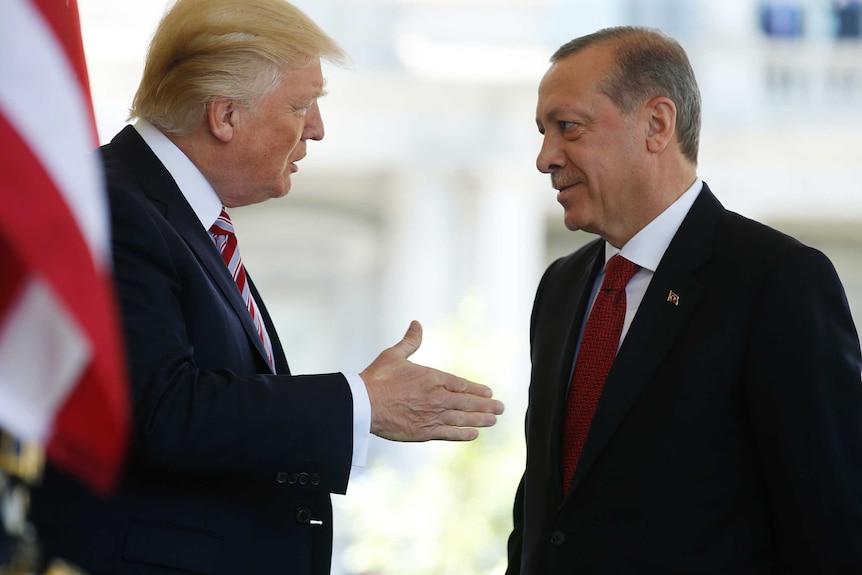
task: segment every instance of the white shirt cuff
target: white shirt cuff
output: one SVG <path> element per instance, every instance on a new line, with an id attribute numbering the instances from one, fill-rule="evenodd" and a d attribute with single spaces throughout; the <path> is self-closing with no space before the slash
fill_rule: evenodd
<path id="1" fill-rule="evenodd" d="M 358 468 L 362 469 L 366 466 L 368 450 L 370 439 L 371 415 L 371 406 L 366 387 L 361 377 L 354 373 L 343 373 L 350 387 L 353 399 L 353 452 L 351 470 L 351 479 L 354 475 L 354 471 Z"/>

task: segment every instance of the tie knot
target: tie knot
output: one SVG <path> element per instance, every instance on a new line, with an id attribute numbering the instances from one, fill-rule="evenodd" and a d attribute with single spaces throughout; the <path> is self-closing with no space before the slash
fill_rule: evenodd
<path id="1" fill-rule="evenodd" d="M 640 267 L 638 265 L 617 254 L 612 257 L 607 264 L 605 277 L 602 285 L 602 289 L 609 290 L 617 290 L 624 289 L 627 284 Z"/>
<path id="2" fill-rule="evenodd" d="M 222 209 L 220 215 L 210 228 L 209 232 L 215 235 L 226 235 L 224 236 L 234 235 L 234 228 L 231 220 L 225 209 Z"/>

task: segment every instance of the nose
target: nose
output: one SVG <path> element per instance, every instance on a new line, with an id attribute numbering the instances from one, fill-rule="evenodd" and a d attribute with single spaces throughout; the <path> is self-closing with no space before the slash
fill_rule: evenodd
<path id="1" fill-rule="evenodd" d="M 322 140 L 324 136 L 324 126 L 318 103 L 314 102 L 306 111 L 305 122 L 301 139 L 306 140 L 310 139 L 317 141 Z"/>
<path id="2" fill-rule="evenodd" d="M 543 173 L 551 173 L 561 168 L 566 163 L 565 155 L 559 142 L 559 138 L 555 137 L 550 131 L 544 134 L 542 145 L 536 161 L 536 165 L 538 170 Z"/>

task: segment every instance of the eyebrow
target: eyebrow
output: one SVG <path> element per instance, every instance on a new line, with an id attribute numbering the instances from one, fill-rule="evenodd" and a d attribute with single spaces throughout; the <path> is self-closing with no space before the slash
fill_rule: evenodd
<path id="1" fill-rule="evenodd" d="M 304 102 L 304 104 L 309 105 L 313 104 L 317 100 L 327 95 L 328 91 L 322 90 L 315 93 Z"/>
<path id="2" fill-rule="evenodd" d="M 301 107 L 306 107 L 311 106 L 314 102 L 323 97 L 329 93 L 324 89 L 321 89 L 313 94 L 308 98 L 301 103 Z"/>
<path id="3" fill-rule="evenodd" d="M 589 123 L 595 121 L 595 115 L 587 110 L 571 106 L 563 105 L 554 108 L 541 117 L 537 116 L 537 121 L 544 120 L 548 122 L 554 122 L 559 121 L 561 117 L 565 117 L 567 121 L 574 121 L 580 123 Z"/>
<path id="4" fill-rule="evenodd" d="M 327 95 L 328 95 L 328 91 L 326 89 L 327 83 L 328 85 L 328 80 L 325 78 L 323 78 L 323 83 L 322 87 L 319 91 L 314 94 L 313 98 L 316 99 L 321 98 Z"/>
<path id="5" fill-rule="evenodd" d="M 547 118 L 553 120 L 557 118 L 562 115 L 566 115 L 573 114 L 579 117 L 585 117 L 584 112 L 578 110 L 573 107 L 569 106 L 559 106 L 549 111 L 545 116 Z"/>

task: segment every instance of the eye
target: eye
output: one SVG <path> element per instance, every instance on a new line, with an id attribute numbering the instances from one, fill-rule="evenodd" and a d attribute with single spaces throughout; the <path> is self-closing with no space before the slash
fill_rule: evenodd
<path id="1" fill-rule="evenodd" d="M 564 121 L 557 121 L 558 125 L 561 131 L 565 132 L 577 125 L 576 122 Z"/>
<path id="2" fill-rule="evenodd" d="M 299 117 L 304 117 L 309 109 L 314 106 L 317 100 L 318 99 L 315 98 L 300 102 L 299 102 L 290 106 L 293 114 Z"/>

